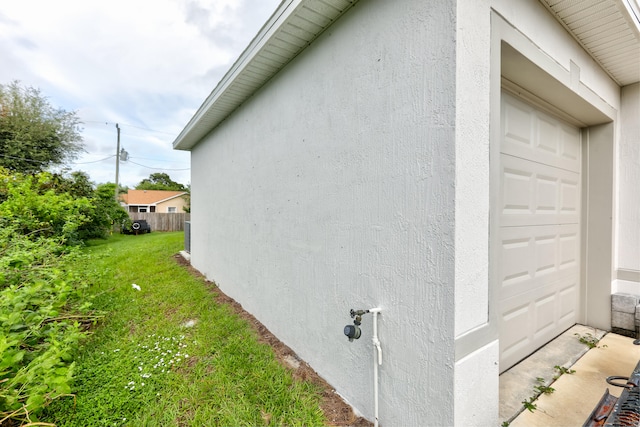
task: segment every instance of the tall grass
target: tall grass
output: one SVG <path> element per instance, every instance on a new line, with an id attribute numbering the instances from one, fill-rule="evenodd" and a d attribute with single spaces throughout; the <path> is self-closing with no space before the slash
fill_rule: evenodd
<path id="1" fill-rule="evenodd" d="M 82 347 L 76 363 L 76 375 L 72 391 L 75 396 L 58 400 L 46 409 L 40 420 L 63 426 L 172 426 L 321 425 L 326 423 L 320 405 L 320 390 L 313 384 L 293 379 L 290 373 L 278 363 L 271 348 L 260 342 L 250 325 L 227 306 L 216 303 L 212 297 L 212 286 L 195 277 L 171 257 L 181 249 L 183 233 L 154 233 L 140 236 L 116 235 L 106 241 L 95 241 L 86 249 L 89 256 L 75 266 L 91 277 L 94 308 L 104 312 L 105 319 Z"/>

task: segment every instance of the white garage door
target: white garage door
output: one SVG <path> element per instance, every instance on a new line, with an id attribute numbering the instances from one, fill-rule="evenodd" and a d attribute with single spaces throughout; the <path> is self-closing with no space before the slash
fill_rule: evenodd
<path id="1" fill-rule="evenodd" d="M 499 249 L 493 252 L 497 255 L 499 287 L 500 370 L 504 371 L 576 323 L 578 311 L 580 262 L 580 199 L 581 141 L 579 129 L 516 98 L 502 92 L 499 216 Z"/>

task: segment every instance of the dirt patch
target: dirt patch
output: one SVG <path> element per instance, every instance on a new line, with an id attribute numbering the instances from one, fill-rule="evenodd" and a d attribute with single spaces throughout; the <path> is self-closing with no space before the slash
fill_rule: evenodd
<path id="1" fill-rule="evenodd" d="M 182 265 L 195 276 L 201 279 L 209 286 L 216 301 L 221 304 L 225 304 L 233 309 L 236 314 L 248 321 L 259 336 L 260 341 L 270 345 L 282 365 L 292 372 L 295 378 L 314 383 L 322 389 L 322 400 L 321 407 L 331 426 L 350 426 L 359 427 L 372 426 L 373 424 L 364 418 L 356 416 L 351 407 L 336 393 L 335 389 L 314 371 L 307 363 L 302 360 L 287 346 L 274 335 L 252 315 L 243 309 L 240 304 L 222 292 L 213 282 L 209 281 L 185 259 L 180 254 L 176 254 L 174 258 L 178 264 Z"/>

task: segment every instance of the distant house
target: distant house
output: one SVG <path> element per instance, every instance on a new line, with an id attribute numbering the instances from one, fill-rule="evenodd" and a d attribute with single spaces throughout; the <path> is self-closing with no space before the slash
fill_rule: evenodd
<path id="1" fill-rule="evenodd" d="M 640 296 L 640 2 L 636 0 L 367 0 L 285 0 L 218 84 L 175 141 L 174 148 L 191 151 L 191 177 L 194 213 L 191 219 L 191 263 L 304 359 L 365 417 L 387 426 L 499 426 L 500 374 L 577 323 L 612 330 L 611 294 L 622 292 Z M 350 309 L 380 308 L 381 366 L 375 365 L 372 317 L 362 317 L 362 339 L 351 342 L 343 335 L 344 324 L 352 324 Z M 633 314 L 625 313 L 634 329 Z"/>
<path id="2" fill-rule="evenodd" d="M 129 213 L 179 213 L 184 212 L 184 208 L 188 206 L 188 193 L 184 191 L 143 190 L 129 190 L 127 194 L 121 195 L 121 200 L 123 205 Z"/>

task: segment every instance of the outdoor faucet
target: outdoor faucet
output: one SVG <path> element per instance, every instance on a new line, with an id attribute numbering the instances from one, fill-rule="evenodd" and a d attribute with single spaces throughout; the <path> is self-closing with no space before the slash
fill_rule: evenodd
<path id="1" fill-rule="evenodd" d="M 363 314 L 369 313 L 369 310 L 357 310 L 351 309 L 350 314 L 351 318 L 354 318 L 354 325 L 346 325 L 344 328 L 344 333 L 348 338 L 351 343 L 355 339 L 359 339 L 361 335 L 361 331 L 360 327 Z"/>

